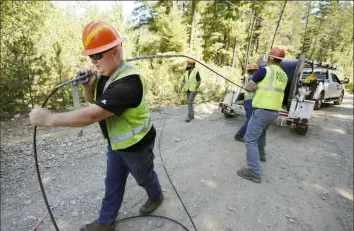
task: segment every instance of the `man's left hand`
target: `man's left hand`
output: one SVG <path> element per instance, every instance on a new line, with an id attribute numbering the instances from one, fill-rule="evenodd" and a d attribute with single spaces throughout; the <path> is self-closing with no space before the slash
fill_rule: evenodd
<path id="1" fill-rule="evenodd" d="M 35 126 L 50 126 L 50 119 L 51 121 L 52 113 L 46 108 L 38 108 L 40 107 L 32 109 L 29 115 L 30 118 L 29 119 L 31 124 Z"/>

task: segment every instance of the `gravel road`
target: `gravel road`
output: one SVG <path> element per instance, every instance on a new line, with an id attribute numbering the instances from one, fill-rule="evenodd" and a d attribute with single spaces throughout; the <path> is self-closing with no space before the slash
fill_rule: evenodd
<path id="1" fill-rule="evenodd" d="M 162 129 L 164 119 L 165 123 L 160 145 L 161 153 L 158 148 L 158 136 L 155 145 L 155 162 L 165 196 L 165 203 L 154 213 L 178 220 L 192 231 L 192 226 L 165 174 L 159 155 L 162 154 L 169 173 L 199 231 L 288 230 L 311 231 L 327 231 L 353 230 L 353 95 L 347 95 L 341 106 L 326 105 L 320 110 L 314 112 L 308 134 L 304 136 L 299 135 L 290 129 L 271 125 L 267 135 L 267 163 L 262 163 L 263 173 L 262 184 L 257 184 L 240 178 L 235 172 L 246 163 L 245 148 L 244 144 L 233 140 L 233 135 L 244 122 L 245 117 L 225 118 L 217 109 L 217 104 L 201 104 L 196 106 L 196 119 L 188 124 L 184 122 L 186 107 L 166 107 L 153 113 L 153 121 L 158 133 Z M 83 137 L 77 137 L 80 129 L 64 128 L 40 128 L 38 132 L 38 151 L 43 181 L 53 212 L 61 231 L 77 231 L 81 224 L 96 218 L 104 192 L 105 156 L 106 145 L 101 137 L 98 125 L 91 125 L 83 129 Z M 30 231 L 46 211 L 35 173 L 32 146 L 32 134 L 33 130 L 28 121 L 28 114 L 1 124 L 1 230 Z M 179 226 L 169 221 L 155 218 L 141 218 L 120 223 L 118 227 L 120 231 L 155 231 L 182 230 Z M 119 213 L 119 218 L 137 215 L 139 207 L 146 199 L 145 191 L 136 184 L 133 178 L 129 175 L 124 202 Z M 48 215 L 37 230 L 42 231 L 54 231 Z"/>

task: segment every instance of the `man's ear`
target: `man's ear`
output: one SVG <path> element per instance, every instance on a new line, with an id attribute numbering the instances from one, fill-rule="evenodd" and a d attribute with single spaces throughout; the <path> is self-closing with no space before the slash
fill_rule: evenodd
<path id="1" fill-rule="evenodd" d="M 114 50 L 113 48 L 113 54 L 114 56 L 118 56 L 119 54 L 119 49 L 117 46 Z"/>
<path id="2" fill-rule="evenodd" d="M 116 57 L 120 56 L 119 55 L 119 53 L 121 50 L 119 46 L 116 46 L 118 47 L 114 47 L 116 48 L 112 50 L 112 54 Z"/>

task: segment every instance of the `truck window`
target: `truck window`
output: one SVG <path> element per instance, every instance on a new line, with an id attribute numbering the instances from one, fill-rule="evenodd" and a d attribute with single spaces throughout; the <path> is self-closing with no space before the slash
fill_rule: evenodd
<path id="1" fill-rule="evenodd" d="M 329 80 L 329 76 L 332 74 L 329 72 L 325 72 L 327 73 L 323 73 L 323 74 L 325 80 Z"/>
<path id="2" fill-rule="evenodd" d="M 339 83 L 340 82 L 337 76 L 333 73 L 331 73 L 333 82 L 338 82 Z"/>
<path id="3" fill-rule="evenodd" d="M 326 72 L 316 71 L 314 73 L 315 77 L 316 75 L 316 80 L 322 81 L 327 78 L 327 74 Z M 305 78 L 313 73 L 310 71 L 304 71 L 302 74 L 301 80 L 302 79 L 307 79 Z"/>
<path id="4" fill-rule="evenodd" d="M 323 80 L 328 79 L 328 76 L 326 72 L 319 72 L 318 75 L 319 80 Z"/>

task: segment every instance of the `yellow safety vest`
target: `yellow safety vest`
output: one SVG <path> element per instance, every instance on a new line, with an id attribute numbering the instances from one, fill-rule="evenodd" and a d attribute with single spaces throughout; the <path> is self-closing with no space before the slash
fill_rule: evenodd
<path id="1" fill-rule="evenodd" d="M 284 96 L 284 91 L 286 87 L 288 79 L 286 73 L 282 70 L 280 66 L 276 65 L 271 65 L 266 67 L 266 75 L 264 79 L 260 82 L 257 85 L 254 97 L 251 105 L 255 108 L 267 109 L 269 110 L 280 111 L 282 107 L 282 104 Z"/>
<path id="2" fill-rule="evenodd" d="M 131 108 L 127 109 L 119 116 L 113 115 L 105 119 L 108 132 L 109 139 L 111 146 L 112 150 L 118 150 L 127 148 L 137 143 L 148 133 L 152 126 L 151 116 L 150 116 L 148 104 L 146 97 L 146 92 L 145 85 L 137 70 L 131 65 L 123 61 L 121 65 L 113 75 L 109 79 L 106 83 L 103 91 L 105 91 L 111 83 L 118 80 L 130 75 L 138 74 L 143 86 L 143 95 L 142 100 L 139 106 L 135 108 Z M 96 100 L 97 90 L 97 85 L 94 92 L 94 100 Z"/>
<path id="3" fill-rule="evenodd" d="M 191 71 L 191 72 L 189 76 L 189 71 L 186 71 L 184 75 L 184 79 L 185 85 L 184 87 L 185 91 L 196 91 L 196 89 L 197 81 L 196 76 L 198 72 L 194 67 Z"/>
<path id="4" fill-rule="evenodd" d="M 253 99 L 254 95 L 254 92 L 252 91 L 246 91 L 245 89 L 245 93 L 244 98 L 245 100 L 249 100 Z M 245 77 L 245 80 L 244 87 L 246 87 L 248 83 L 251 79 L 253 76 L 254 75 L 250 75 L 250 76 Z"/>

